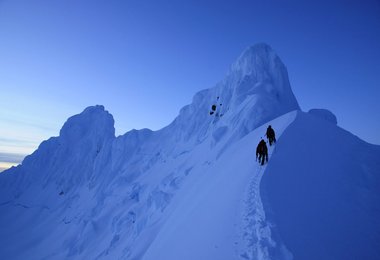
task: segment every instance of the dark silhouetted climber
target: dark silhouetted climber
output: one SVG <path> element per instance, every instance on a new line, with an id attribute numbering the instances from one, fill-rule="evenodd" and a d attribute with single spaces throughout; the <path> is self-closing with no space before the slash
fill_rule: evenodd
<path id="1" fill-rule="evenodd" d="M 220 117 L 224 115 L 222 114 L 220 114 L 217 110 L 216 112 L 217 108 L 217 104 L 213 104 L 211 107 L 211 111 L 208 113 L 211 115 L 215 114 L 216 117 Z M 222 103 L 220 103 L 219 105 L 221 108 L 222 104 Z M 219 99 L 219 95 L 217 98 L 217 102 Z M 220 108 L 219 109 L 220 111 Z"/>
<path id="2" fill-rule="evenodd" d="M 270 126 L 272 125 L 269 125 L 266 132 L 266 135 L 268 139 L 270 146 L 273 144 L 271 143 L 275 143 L 276 142 L 275 133 L 272 127 Z"/>
<path id="3" fill-rule="evenodd" d="M 265 160 L 267 163 L 268 161 L 268 149 L 266 143 L 262 138 L 258 145 L 256 151 L 256 160 L 258 159 L 260 164 L 260 160 L 261 161 L 261 165 L 264 165 Z"/>
<path id="4" fill-rule="evenodd" d="M 211 110 L 213 111 L 210 111 L 210 115 L 213 115 L 215 113 L 216 109 L 216 105 L 214 105 L 216 104 L 212 105 Z"/>

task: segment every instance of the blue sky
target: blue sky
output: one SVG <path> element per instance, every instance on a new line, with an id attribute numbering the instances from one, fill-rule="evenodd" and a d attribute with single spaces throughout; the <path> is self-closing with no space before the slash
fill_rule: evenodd
<path id="1" fill-rule="evenodd" d="M 149 128 L 156 130 L 170 123 L 178 113 L 179 109 L 190 102 L 195 92 L 215 85 L 226 73 L 230 65 L 245 48 L 255 43 L 265 42 L 272 46 L 287 66 L 292 87 L 302 109 L 306 111 L 312 108 L 328 108 L 337 115 L 339 125 L 368 142 L 380 144 L 380 85 L 380 2 L 375 0 L 353 1 L 196 1 L 101 1 L 51 0 L 41 1 L 1 0 L 0 8 L 0 161 L 13 163 L 34 150 L 42 140 L 58 135 L 60 128 L 69 116 L 79 113 L 89 105 L 102 104 L 114 115 L 117 134 L 122 134 L 133 128 Z"/>

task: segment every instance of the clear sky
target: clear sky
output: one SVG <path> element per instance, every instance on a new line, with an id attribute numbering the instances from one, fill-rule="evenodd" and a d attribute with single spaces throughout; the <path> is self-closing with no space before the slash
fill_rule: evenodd
<path id="1" fill-rule="evenodd" d="M 266 42 L 277 52 L 287 67 L 292 87 L 302 109 L 306 111 L 312 108 L 327 108 L 336 114 L 340 126 L 371 143 L 380 144 L 380 2 L 375 0 L 307 1 L 277 0 L 181 1 L 129 1 L 31 0 L 0 0 L 0 169 L 21 161 L 24 155 L 32 152 L 42 140 L 58 135 L 61 127 L 69 116 L 79 113 L 88 105 L 103 104 L 114 115 L 117 135 L 132 129 L 149 128 L 156 130 L 170 123 L 175 117 L 181 107 L 191 102 L 192 96 L 199 90 L 213 86 L 224 77 L 230 65 L 246 47 L 259 42 Z"/>

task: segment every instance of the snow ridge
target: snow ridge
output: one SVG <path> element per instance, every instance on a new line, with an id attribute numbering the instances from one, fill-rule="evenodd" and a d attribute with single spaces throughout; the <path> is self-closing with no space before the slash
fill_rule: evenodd
<path id="1" fill-rule="evenodd" d="M 241 259 L 291 259 L 304 251 L 294 245 L 294 238 L 283 225 L 282 213 L 273 217 L 269 209 L 273 200 L 262 201 L 262 191 L 272 194 L 275 202 L 277 198 L 271 187 L 276 187 L 276 179 L 269 182 L 272 186 L 262 189 L 268 171 L 272 177 L 283 170 L 282 165 L 288 166 L 287 170 L 277 178 L 290 175 L 295 167 L 286 163 L 292 154 L 292 146 L 305 149 L 297 140 L 302 140 L 311 147 L 315 146 L 302 129 L 309 126 L 307 120 L 302 121 L 298 103 L 291 90 L 286 68 L 272 49 L 266 43 L 249 47 L 231 67 L 226 77 L 212 88 L 198 92 L 194 97 L 192 103 L 182 108 L 179 114 L 171 124 L 157 132 L 148 129 L 134 130 L 116 138 L 113 117 L 101 106 L 87 107 L 83 112 L 68 119 L 58 136 L 45 141 L 17 167 L 12 168 L 0 175 L 0 259 Z M 259 167 L 255 161 L 255 148 L 269 123 L 275 129 L 278 141 L 274 148 L 270 148 L 270 161 L 266 167 Z M 337 133 L 333 114 L 324 110 L 318 110 L 306 115 L 322 125 L 318 132 L 327 134 L 318 140 L 331 140 L 327 133 Z M 367 185 L 366 180 L 378 180 L 373 175 L 380 167 L 364 156 L 359 161 L 353 160 L 352 168 L 357 170 L 352 176 L 364 175 L 360 178 L 363 188 Z M 331 153 L 340 160 L 338 166 L 333 163 L 324 171 L 334 177 L 333 171 L 351 159 L 351 153 Z M 335 134 L 339 145 L 350 144 L 347 149 L 353 149 L 358 141 L 350 136 L 340 139 L 341 134 Z M 368 212 L 378 212 L 376 207 L 365 203 L 367 210 L 360 217 L 373 223 L 378 215 L 367 216 Z M 300 169 L 307 173 L 307 165 L 314 161 L 304 152 L 296 159 L 305 162 Z M 372 161 L 379 153 L 377 148 L 360 145 L 362 153 L 373 152 Z M 371 233 L 379 230 L 377 221 L 373 230 L 366 229 L 368 237 L 377 237 Z M 379 190 L 376 181 L 367 196 L 372 199 L 373 190 Z M 318 188 L 322 188 L 325 183 L 321 181 Z M 358 191 L 356 199 L 362 199 Z M 275 211 L 279 204 L 273 203 Z M 275 165 L 275 174 L 270 166 Z M 215 112 L 210 113 L 215 104 Z M 281 153 L 284 146 L 287 150 Z"/>
<path id="2" fill-rule="evenodd" d="M 248 250 L 240 255 L 244 259 L 261 259 L 266 260 L 271 259 L 269 254 L 269 250 L 275 247 L 276 243 L 272 240 L 271 233 L 271 228 L 267 222 L 266 223 L 265 214 L 259 192 L 260 186 L 261 176 L 265 170 L 258 167 L 256 170 L 256 175 L 249 186 L 249 190 L 248 199 L 246 203 L 247 211 L 244 219 L 246 223 L 245 228 L 244 238 L 246 242 L 246 246 L 243 249 Z"/>
<path id="3" fill-rule="evenodd" d="M 232 178 L 219 165 L 223 157 L 228 163 L 224 167 L 228 169 L 233 165 L 226 156 L 231 150 L 232 145 L 264 123 L 299 107 L 290 87 L 285 67 L 269 45 L 261 44 L 246 50 L 239 58 L 225 78 L 212 88 L 201 91 L 195 95 L 191 104 L 182 108 L 177 118 L 168 126 L 158 131 L 151 131 L 147 129 L 131 131 L 122 136 L 115 137 L 113 117 L 101 106 L 87 107 L 83 112 L 68 119 L 58 136 L 43 142 L 37 150 L 23 161 L 22 165 L 7 171 L 0 176 L 0 222 L 7 223 L 16 216 L 23 216 L 18 222 L 2 227 L 5 235 L 0 238 L 6 249 L 0 252 L 2 258 L 50 257 L 54 258 L 91 259 L 114 258 L 130 259 L 141 258 L 160 234 L 167 220 L 190 194 L 200 192 L 192 187 L 202 187 L 203 193 L 208 194 L 208 184 L 218 180 L 213 174 L 219 171 L 224 172 L 225 180 Z M 17 231 L 22 226 L 25 234 L 21 240 L 17 240 Z M 36 225 L 27 227 L 28 219 L 35 219 Z M 209 114 L 212 104 L 217 107 L 214 115 Z M 51 210 L 41 210 L 30 205 L 40 205 Z M 43 226 L 43 232 L 36 232 L 37 226 Z M 203 224 L 203 216 L 199 216 L 199 222 Z M 207 178 L 200 182 L 204 177 L 204 173 L 208 173 Z M 36 243 L 35 247 L 27 247 L 32 243 Z M 26 205 L 21 208 L 13 205 Z M 189 203 L 194 203 L 191 196 Z M 248 169 L 241 174 L 249 173 Z M 253 152 L 248 150 L 247 156 Z"/>
<path id="4" fill-rule="evenodd" d="M 293 259 L 292 255 L 281 241 L 273 236 L 273 230 L 275 227 L 271 222 L 267 220 L 263 205 L 261 198 L 260 189 L 261 180 L 266 170 L 267 165 L 261 166 L 256 164 L 253 176 L 246 194 L 245 208 L 243 217 L 244 221 L 243 227 L 241 232 L 243 235 L 244 245 L 241 249 L 240 257 L 243 259 L 261 259 L 265 260 L 274 259 Z M 277 132 L 277 142 L 279 141 L 283 132 L 294 120 L 297 114 L 296 112 L 291 112 L 275 120 L 267 123 L 269 125 L 276 126 Z M 269 157 L 270 159 L 275 152 L 275 146 L 270 146 L 268 152 Z M 257 131 L 264 131 L 264 128 L 258 128 Z"/>

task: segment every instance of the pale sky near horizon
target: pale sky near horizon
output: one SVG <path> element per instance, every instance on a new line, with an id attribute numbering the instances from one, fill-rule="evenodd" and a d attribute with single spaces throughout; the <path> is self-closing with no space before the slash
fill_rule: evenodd
<path id="1" fill-rule="evenodd" d="M 328 108 L 338 117 L 338 125 L 370 143 L 380 144 L 380 47 L 380 2 L 375 0 L 295 1 L 247 1 L 103 1 L 45 0 L 34 1 L 20 0 L 0 0 L 0 171 L 21 161 L 25 154 L 31 154 L 42 141 L 59 134 L 60 129 L 67 118 L 84 110 L 89 105 L 102 104 L 114 116 L 117 135 L 132 129 L 149 128 L 156 130 L 166 126 L 174 119 L 181 107 L 190 103 L 193 95 L 200 90 L 212 87 L 224 77 L 230 65 L 245 48 L 259 42 L 266 42 L 275 50 L 287 67 L 293 91 L 302 109 L 306 111 L 312 108 Z"/>

